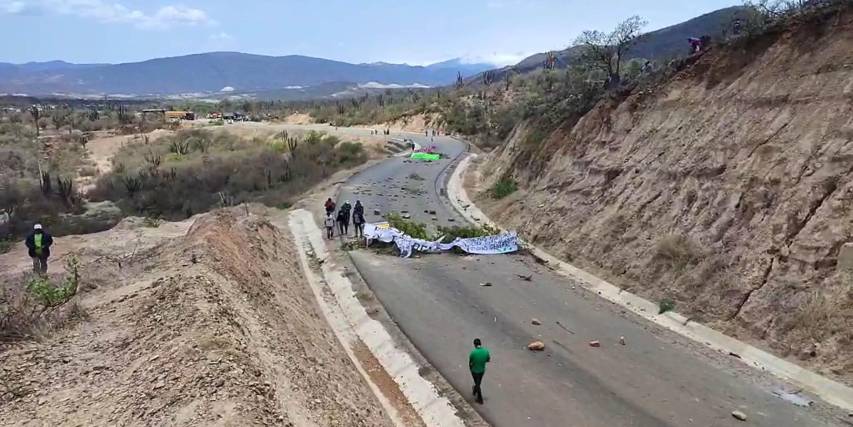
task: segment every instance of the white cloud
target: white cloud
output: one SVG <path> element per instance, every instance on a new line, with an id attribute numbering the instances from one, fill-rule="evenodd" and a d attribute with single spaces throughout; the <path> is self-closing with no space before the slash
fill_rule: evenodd
<path id="1" fill-rule="evenodd" d="M 229 42 L 234 40 L 233 36 L 226 32 L 223 31 L 218 33 L 212 34 L 208 38 L 212 41 L 221 42 Z"/>
<path id="2" fill-rule="evenodd" d="M 516 52 L 512 53 L 508 52 L 493 52 L 488 54 L 481 54 L 467 55 L 461 58 L 463 63 L 486 63 L 501 66 L 514 65 L 534 53 L 528 52 Z"/>
<path id="3" fill-rule="evenodd" d="M 164 29 L 176 26 L 190 26 L 215 25 L 216 21 L 210 18 L 204 10 L 177 4 L 164 6 L 153 12 L 149 13 L 136 9 L 132 9 L 120 3 L 101 0 L 44 0 L 20 1 L 0 0 L 0 13 L 9 14 L 20 14 L 36 11 L 43 13 L 51 13 L 76 16 L 95 20 L 102 23 L 112 23 L 129 24 L 141 29 Z"/>
<path id="4" fill-rule="evenodd" d="M 23 1 L 18 1 L 0 0 L 0 14 L 6 14 L 19 15 L 31 13 L 36 11 L 33 6 Z"/>
<path id="5" fill-rule="evenodd" d="M 374 89 L 388 89 L 411 88 L 429 88 L 430 86 L 425 85 L 417 83 L 412 84 L 408 85 L 394 84 L 384 84 L 377 82 L 370 82 L 358 85 L 359 88 Z"/>

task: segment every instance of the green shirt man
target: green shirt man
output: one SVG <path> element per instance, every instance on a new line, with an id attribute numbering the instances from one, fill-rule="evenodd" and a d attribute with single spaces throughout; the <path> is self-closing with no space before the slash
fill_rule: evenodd
<path id="1" fill-rule="evenodd" d="M 481 386 L 487 363 L 490 362 L 490 353 L 488 349 L 482 346 L 482 341 L 477 337 L 473 342 L 475 348 L 469 353 L 469 367 L 474 381 L 474 385 L 472 391 L 478 403 L 482 404 L 483 400 Z"/>

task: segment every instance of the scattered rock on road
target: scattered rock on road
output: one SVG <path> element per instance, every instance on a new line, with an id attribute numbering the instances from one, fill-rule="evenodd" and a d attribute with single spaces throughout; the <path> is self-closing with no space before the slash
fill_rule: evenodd
<path id="1" fill-rule="evenodd" d="M 592 347 L 597 347 L 595 348 L 601 347 L 601 343 L 598 341 L 590 341 L 589 344 Z"/>
<path id="2" fill-rule="evenodd" d="M 532 279 L 532 275 L 526 275 L 517 274 L 517 276 L 521 279 L 525 281 L 531 281 Z"/>
<path id="3" fill-rule="evenodd" d="M 544 351 L 545 348 L 545 344 L 541 341 L 534 341 L 528 344 L 528 350 L 533 351 Z"/>
<path id="4" fill-rule="evenodd" d="M 531 324 L 536 325 L 541 325 L 541 321 L 539 319 L 535 318 L 534 317 L 531 321 Z"/>
<path id="5" fill-rule="evenodd" d="M 621 336 L 619 339 L 619 343 L 622 345 L 626 345 L 626 342 L 624 336 Z"/>
<path id="6" fill-rule="evenodd" d="M 746 421 L 747 419 L 747 415 L 743 412 L 738 410 L 734 410 L 731 414 L 734 418 L 739 420 L 742 421 Z"/>
<path id="7" fill-rule="evenodd" d="M 490 282 L 484 282 L 479 284 L 481 285 L 479 286 L 484 287 L 491 287 L 492 285 L 492 283 Z"/>

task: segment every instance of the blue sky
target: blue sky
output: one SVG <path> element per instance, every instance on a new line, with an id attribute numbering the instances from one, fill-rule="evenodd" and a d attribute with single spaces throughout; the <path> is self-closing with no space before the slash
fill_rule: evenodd
<path id="1" fill-rule="evenodd" d="M 260 0 L 154 0 L 140 1 L 118 0 L 0 0 L 0 62 L 22 62 L 61 59 L 73 62 L 128 62 L 160 57 L 221 50 L 230 50 L 269 55 L 301 54 L 359 63 L 379 61 L 424 64 L 457 57 L 500 64 L 514 63 L 529 54 L 568 46 L 583 29 L 609 29 L 617 22 L 636 13 L 650 22 L 647 31 L 663 27 L 724 7 L 741 4 L 740 0 L 617 0 L 605 1 L 555 0 Z"/>

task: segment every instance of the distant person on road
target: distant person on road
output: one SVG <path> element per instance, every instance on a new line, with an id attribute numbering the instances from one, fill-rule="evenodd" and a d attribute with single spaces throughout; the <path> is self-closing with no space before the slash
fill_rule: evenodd
<path id="1" fill-rule="evenodd" d="M 336 209 L 336 205 L 332 200 L 331 198 L 328 198 L 325 204 L 326 215 L 328 216 L 334 213 L 335 209 Z"/>
<path id="2" fill-rule="evenodd" d="M 327 213 L 326 219 L 325 219 L 324 223 L 326 230 L 327 239 L 333 239 L 334 235 L 334 233 L 335 219 L 331 213 Z"/>
<path id="3" fill-rule="evenodd" d="M 48 267 L 48 259 L 50 255 L 50 248 L 53 242 L 51 235 L 44 230 L 42 224 L 35 224 L 31 233 L 26 239 L 25 243 L 28 249 L 28 253 L 33 262 L 33 270 L 35 274 L 43 275 L 47 273 Z"/>
<path id="4" fill-rule="evenodd" d="M 469 368 L 473 378 L 474 384 L 472 391 L 478 404 L 484 404 L 481 386 L 482 380 L 485 373 L 486 365 L 490 360 L 490 353 L 488 349 L 482 346 L 481 338 L 475 338 L 473 342 L 474 348 L 469 355 Z"/>
<path id="5" fill-rule="evenodd" d="M 363 237 L 363 231 L 365 222 L 364 215 L 364 208 L 360 201 L 357 200 L 354 208 L 352 218 L 356 237 Z"/>

